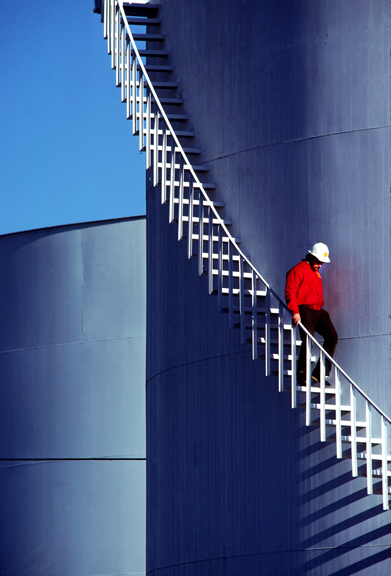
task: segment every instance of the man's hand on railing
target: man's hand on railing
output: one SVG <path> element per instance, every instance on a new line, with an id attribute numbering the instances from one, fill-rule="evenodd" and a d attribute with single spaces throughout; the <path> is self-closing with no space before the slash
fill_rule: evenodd
<path id="1" fill-rule="evenodd" d="M 300 321 L 301 323 L 301 317 L 299 313 L 295 313 L 294 315 L 293 313 L 292 320 L 293 326 L 297 326 Z"/>

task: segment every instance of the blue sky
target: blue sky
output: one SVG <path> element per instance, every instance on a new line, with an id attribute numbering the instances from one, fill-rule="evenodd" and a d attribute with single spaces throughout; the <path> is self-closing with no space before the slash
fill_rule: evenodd
<path id="1" fill-rule="evenodd" d="M 145 214 L 145 156 L 138 151 L 138 139 L 132 135 L 131 122 L 126 120 L 125 106 L 120 99 L 120 89 L 115 86 L 115 73 L 111 68 L 100 16 L 93 13 L 94 0 L 56 0 L 20 1 L 0 0 L 1 51 L 0 56 L 0 125 L 1 129 L 0 150 L 0 234 L 53 226 Z"/>

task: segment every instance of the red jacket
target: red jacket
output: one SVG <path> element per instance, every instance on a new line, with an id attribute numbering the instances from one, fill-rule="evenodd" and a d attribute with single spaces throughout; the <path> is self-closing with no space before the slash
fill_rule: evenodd
<path id="1" fill-rule="evenodd" d="M 309 263 L 305 259 L 288 271 L 286 280 L 285 295 L 288 308 L 293 314 L 299 313 L 299 305 L 305 305 L 316 310 L 320 310 L 324 304 L 323 297 L 323 292 L 322 279 L 320 273 L 313 270 Z"/>

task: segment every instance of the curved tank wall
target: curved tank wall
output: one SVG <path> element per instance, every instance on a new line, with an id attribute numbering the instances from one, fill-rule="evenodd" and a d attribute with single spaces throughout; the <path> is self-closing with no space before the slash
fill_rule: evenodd
<path id="1" fill-rule="evenodd" d="M 0 369 L 2 392 L 0 407 L 0 483 L 1 490 L 0 573 L 9 576 L 38 575 L 145 574 L 145 321 L 146 307 L 145 218 L 126 219 L 45 229 L 8 235 L 0 238 L 0 264 L 2 275 L 0 290 Z"/>
<path id="2" fill-rule="evenodd" d="M 300 260 L 316 240 L 329 244 L 332 263 L 323 267 L 326 304 L 340 337 L 335 360 L 387 414 L 391 414 L 390 386 L 390 170 L 390 38 L 391 8 L 388 1 L 363 0 L 289 1 L 258 0 L 201 2 L 162 0 L 160 10 L 163 31 L 186 108 L 196 133 L 195 143 L 203 149 L 202 160 L 211 166 L 210 180 L 218 182 L 217 197 L 225 200 L 225 212 L 233 221 L 233 233 L 242 239 L 241 247 L 273 288 L 283 296 L 286 270 Z M 196 263 L 187 261 L 186 248 L 176 241 L 176 230 L 167 225 L 166 207 L 159 207 L 159 195 L 150 189 L 147 195 L 148 280 L 147 407 L 148 476 L 147 565 L 150 574 L 298 574 L 324 575 L 377 574 L 390 572 L 390 515 L 382 512 L 380 498 L 366 496 L 365 479 L 352 480 L 349 463 L 335 460 L 335 447 L 319 443 L 319 430 L 305 427 L 301 413 L 289 410 L 289 398 L 278 394 L 275 383 L 262 377 L 262 364 L 250 361 L 251 353 L 240 345 L 238 333 L 228 331 L 228 320 L 217 313 L 217 303 L 209 296 L 205 278 L 197 278 Z"/>

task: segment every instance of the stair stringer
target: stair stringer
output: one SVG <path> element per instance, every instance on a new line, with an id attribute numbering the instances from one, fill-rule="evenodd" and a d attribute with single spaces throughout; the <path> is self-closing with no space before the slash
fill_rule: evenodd
<path id="1" fill-rule="evenodd" d="M 121 100 L 126 103 L 127 118 L 132 120 L 133 133 L 139 137 L 139 147 L 146 152 L 146 169 L 153 172 L 153 187 L 160 186 L 162 204 L 168 203 L 169 223 L 178 222 L 178 240 L 187 240 L 189 258 L 197 257 L 199 274 L 207 274 L 209 293 L 217 295 L 218 311 L 228 313 L 230 328 L 239 327 L 242 343 L 251 342 L 252 359 L 264 359 L 265 376 L 276 376 L 280 393 L 290 388 L 292 408 L 302 407 L 306 414 L 306 425 L 318 424 L 320 428 L 320 441 L 335 441 L 337 459 L 349 457 L 352 463 L 352 477 L 367 476 L 367 494 L 382 493 L 384 511 L 389 509 L 389 485 L 391 457 L 388 442 L 391 420 L 359 387 L 327 353 L 315 338 L 301 325 L 306 335 L 307 358 L 309 363 L 320 357 L 321 371 L 320 383 L 312 383 L 309 366 L 305 386 L 296 384 L 296 347 L 301 344 L 291 323 L 291 315 L 283 301 L 251 263 L 239 246 L 241 240 L 232 236 L 229 230 L 231 222 L 220 213 L 225 203 L 211 199 L 209 191 L 216 188 L 215 184 L 202 182 L 199 174 L 206 174 L 209 167 L 190 162 L 189 156 L 199 154 L 199 150 L 185 147 L 179 138 L 192 138 L 192 132 L 175 127 L 189 119 L 186 115 L 172 113 L 172 108 L 183 104 L 181 98 L 158 98 L 157 89 L 175 89 L 175 83 L 159 82 L 153 85 L 147 69 L 157 72 L 171 72 L 171 66 L 154 63 L 161 57 L 167 59 L 168 53 L 162 50 L 139 50 L 135 41 L 163 42 L 164 35 L 132 34 L 128 20 L 135 24 L 159 26 L 160 22 L 156 17 L 158 5 L 132 3 L 121 0 L 105 0 L 103 13 L 104 35 L 107 39 L 112 68 L 116 70 L 116 85 L 121 88 Z M 331 388 L 325 386 L 325 358 L 330 359 L 334 367 L 335 380 Z M 381 480 L 381 491 L 374 489 L 374 479 Z M 144 57 L 152 59 L 153 63 L 144 64 Z M 363 470 L 359 469 L 359 461 L 364 461 Z"/>

